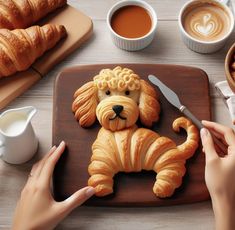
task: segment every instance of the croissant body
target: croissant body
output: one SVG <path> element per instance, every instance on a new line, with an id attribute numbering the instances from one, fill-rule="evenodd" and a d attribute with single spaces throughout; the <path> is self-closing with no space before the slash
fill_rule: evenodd
<path id="1" fill-rule="evenodd" d="M 151 130 L 134 126 L 124 130 L 113 132 L 103 128 L 99 131 L 97 138 L 92 147 L 92 156 L 88 171 L 91 176 L 88 181 L 88 185 L 95 187 L 97 196 L 104 196 L 113 192 L 113 176 L 118 172 L 138 172 L 142 170 L 154 170 L 157 174 L 155 183 L 153 187 L 153 191 L 157 196 L 162 198 L 171 196 L 174 192 L 181 184 L 186 170 L 185 165 L 186 160 L 192 156 L 196 150 L 198 146 L 199 137 L 197 128 L 190 121 L 183 117 L 174 120 L 173 129 L 178 132 L 181 127 L 187 131 L 187 139 L 183 144 L 176 146 L 175 142 L 166 137 L 161 137 L 156 133 Z"/>
<path id="2" fill-rule="evenodd" d="M 16 29 L 11 31 L 7 29 L 1 29 L 0 32 L 0 77 L 7 76 L 11 75 L 18 71 L 23 71 L 30 67 L 35 60 L 42 55 L 46 51 L 54 46 L 60 39 L 66 35 L 66 31 L 64 27 L 60 25 L 47 24 L 41 27 L 37 26 L 33 26 L 26 29 Z"/>
<path id="3" fill-rule="evenodd" d="M 0 0 L 0 28 L 6 28 L 11 30 L 19 28 L 24 28 L 28 27 L 32 25 L 37 21 L 42 18 L 49 13 L 60 7 L 61 7 L 66 4 L 67 0 Z"/>

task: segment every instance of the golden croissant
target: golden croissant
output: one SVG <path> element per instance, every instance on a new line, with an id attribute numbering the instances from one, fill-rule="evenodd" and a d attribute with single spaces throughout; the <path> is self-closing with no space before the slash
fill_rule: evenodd
<path id="1" fill-rule="evenodd" d="M 153 192 L 159 197 L 170 197 L 181 184 L 186 170 L 185 165 L 186 160 L 192 156 L 198 147 L 199 137 L 197 128 L 187 119 L 183 117 L 176 119 L 173 123 L 173 129 L 178 132 L 181 127 L 187 131 L 187 138 L 185 142 L 178 146 L 170 139 L 166 137 L 162 137 L 158 134 L 150 129 L 137 127 L 136 124 L 138 118 L 144 126 L 149 127 L 159 119 L 160 107 L 158 100 L 158 95 L 150 84 L 142 79 L 130 69 L 119 66 L 113 69 L 104 69 L 89 82 L 80 87 L 74 94 L 74 100 L 72 104 L 72 110 L 81 127 L 89 127 L 95 122 L 96 117 L 102 126 L 95 141 L 92 146 L 92 152 L 91 161 L 88 167 L 90 177 L 87 184 L 95 188 L 97 196 L 104 196 L 113 192 L 113 178 L 116 173 L 121 172 L 138 172 L 142 170 L 154 170 L 157 174 L 155 183 L 153 187 Z"/>
<path id="2" fill-rule="evenodd" d="M 177 188 L 181 185 L 183 177 L 185 173 L 185 161 L 193 155 L 198 146 L 198 132 L 195 126 L 190 121 L 183 117 L 174 120 L 173 129 L 178 132 L 180 128 L 185 129 L 188 135 L 187 139 L 183 144 L 176 146 L 175 142 L 166 137 L 160 136 L 157 133 L 145 128 L 137 128 L 137 126 L 123 130 L 114 132 L 103 128 L 99 131 L 97 138 L 93 144 L 91 162 L 88 168 L 90 176 L 88 184 L 96 189 L 96 196 L 104 196 L 113 192 L 113 178 L 116 173 L 121 172 L 139 172 L 142 170 L 154 170 L 157 174 L 156 181 L 153 187 L 153 191 L 157 196 L 162 198 L 171 196 Z"/>
<path id="3" fill-rule="evenodd" d="M 63 25 L 56 25 L 48 24 L 41 27 L 39 26 L 33 26 L 26 29 L 16 29 L 11 31 L 7 29 L 1 29 L 0 32 L 0 77 L 12 75 L 18 71 L 23 71 L 30 67 L 35 60 L 39 57 L 44 54 L 44 52 L 54 47 L 57 42 L 66 35 L 66 31 Z"/>
<path id="4" fill-rule="evenodd" d="M 20 28 L 24 28 L 28 27 L 32 25 L 37 21 L 42 18 L 49 13 L 60 7 L 61 7 L 66 4 L 67 0 L 0 0 L 0 28 L 6 28 L 11 30 L 14 29 Z"/>

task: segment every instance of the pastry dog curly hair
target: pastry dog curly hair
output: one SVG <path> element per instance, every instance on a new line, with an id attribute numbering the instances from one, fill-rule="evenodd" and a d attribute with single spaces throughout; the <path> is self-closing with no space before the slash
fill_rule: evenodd
<path id="1" fill-rule="evenodd" d="M 160 136 L 155 132 L 149 129 L 155 121 L 159 121 L 160 105 L 158 101 L 158 96 L 153 87 L 128 68 L 122 68 L 118 66 L 112 70 L 110 69 L 104 69 L 89 82 L 80 87 L 74 94 L 74 100 L 72 104 L 72 110 L 81 127 L 89 127 L 98 119 L 102 127 L 99 132 L 97 138 L 92 146 L 92 152 L 91 161 L 88 167 L 88 171 L 91 176 L 88 181 L 88 185 L 93 186 L 96 190 L 96 196 L 104 196 L 113 192 L 113 178 L 116 173 L 121 172 L 138 172 L 142 170 L 154 170 L 157 174 L 155 183 L 153 187 L 153 192 L 159 197 L 170 197 L 174 192 L 182 183 L 182 179 L 186 171 L 185 166 L 185 161 L 193 155 L 198 146 L 199 137 L 197 128 L 187 119 L 183 117 L 176 119 L 173 123 L 173 129 L 178 132 L 182 128 L 186 130 L 187 134 L 187 139 L 183 144 L 176 146 L 175 142 L 168 138 Z M 139 117 L 142 124 L 148 128 L 139 128 L 135 125 Z"/>

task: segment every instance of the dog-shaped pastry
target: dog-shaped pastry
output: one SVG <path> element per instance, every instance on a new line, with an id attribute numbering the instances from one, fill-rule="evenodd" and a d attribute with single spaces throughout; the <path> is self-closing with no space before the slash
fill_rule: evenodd
<path id="1" fill-rule="evenodd" d="M 154 170 L 157 174 L 155 183 L 153 187 L 153 191 L 157 196 L 162 198 L 171 196 L 174 192 L 182 183 L 182 178 L 186 172 L 185 165 L 186 160 L 193 155 L 198 146 L 199 137 L 197 128 L 187 119 L 183 117 L 176 119 L 173 123 L 173 129 L 178 132 L 181 127 L 187 131 L 187 139 L 183 144 L 176 146 L 175 142 L 166 137 L 160 136 L 155 132 L 147 128 L 138 128 L 135 124 L 139 118 L 141 123 L 147 127 L 151 127 L 153 123 L 159 119 L 160 107 L 158 100 L 158 96 L 152 86 L 142 79 L 130 69 L 126 68 L 117 67 L 113 69 L 104 69 L 89 82 L 80 87 L 74 94 L 74 101 L 72 105 L 72 110 L 81 127 L 89 127 L 94 123 L 97 117 L 102 127 L 99 132 L 97 138 L 92 146 L 92 155 L 88 170 L 90 177 L 87 184 L 95 188 L 97 196 L 104 196 L 113 193 L 113 178 L 116 173 L 121 172 L 138 172 L 142 170 Z"/>

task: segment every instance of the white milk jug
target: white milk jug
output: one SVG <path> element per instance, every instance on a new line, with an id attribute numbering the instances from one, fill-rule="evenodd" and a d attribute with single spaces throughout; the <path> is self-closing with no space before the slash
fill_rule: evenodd
<path id="1" fill-rule="evenodd" d="M 14 164 L 20 164 L 25 162 L 31 159 L 37 150 L 38 144 L 38 140 L 35 135 L 34 131 L 31 124 L 31 120 L 33 116 L 34 116 L 36 112 L 36 108 L 30 106 L 26 107 L 8 110 L 4 112 L 0 115 L 0 158 L 9 163 Z"/>

